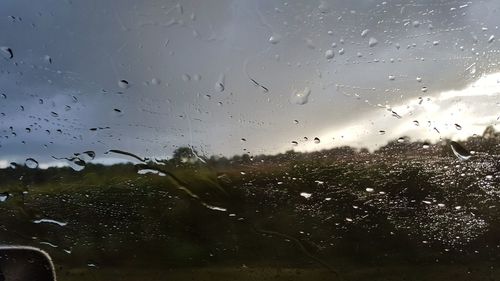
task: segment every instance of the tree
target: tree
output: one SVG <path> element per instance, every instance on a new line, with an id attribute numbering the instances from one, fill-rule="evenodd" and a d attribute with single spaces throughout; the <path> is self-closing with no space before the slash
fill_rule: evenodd
<path id="1" fill-rule="evenodd" d="M 196 162 L 197 160 L 197 152 L 193 149 L 189 147 L 178 147 L 173 153 L 173 158 L 172 160 L 177 163 L 188 163 L 192 164 Z"/>

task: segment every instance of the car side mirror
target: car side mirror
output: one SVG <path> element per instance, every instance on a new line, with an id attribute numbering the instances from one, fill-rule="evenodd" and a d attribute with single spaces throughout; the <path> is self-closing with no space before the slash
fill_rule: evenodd
<path id="1" fill-rule="evenodd" d="M 56 281 L 54 267 L 50 257 L 47 253 L 39 249 L 33 247 L 15 246 L 0 246 L 0 281 Z"/>

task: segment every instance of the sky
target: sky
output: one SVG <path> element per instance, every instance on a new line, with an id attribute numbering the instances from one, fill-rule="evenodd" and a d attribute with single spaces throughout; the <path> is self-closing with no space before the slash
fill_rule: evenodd
<path id="1" fill-rule="evenodd" d="M 90 150 L 96 152 L 97 162 L 112 163 L 123 158 L 119 155 L 105 154 L 109 149 L 118 149 L 146 157 L 167 158 L 177 147 L 190 145 L 204 155 L 219 155 L 277 153 L 288 150 L 309 151 L 345 145 L 375 149 L 396 138 L 407 136 L 414 140 L 437 141 L 441 138 L 463 139 L 474 134 L 481 134 L 487 125 L 497 125 L 500 88 L 499 45 L 500 1 L 304 1 L 232 0 L 210 1 L 51 1 L 5 0 L 0 3 L 0 128 L 0 167 L 32 157 L 45 167 L 65 164 L 57 159 Z"/>

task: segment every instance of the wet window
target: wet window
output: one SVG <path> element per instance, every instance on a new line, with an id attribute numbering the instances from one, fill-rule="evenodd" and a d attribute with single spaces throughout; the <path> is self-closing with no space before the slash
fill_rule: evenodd
<path id="1" fill-rule="evenodd" d="M 37 1 L 20 0 L 0 2 L 0 244 L 39 248 L 51 256 L 58 280 L 451 280 L 495 280 L 499 278 L 500 244 L 500 56 L 500 1 L 425 0 L 351 1 L 236 1 L 96 1 Z"/>

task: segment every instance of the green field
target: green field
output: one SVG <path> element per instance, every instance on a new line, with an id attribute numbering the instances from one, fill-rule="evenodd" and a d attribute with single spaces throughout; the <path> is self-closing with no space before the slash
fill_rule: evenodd
<path id="1" fill-rule="evenodd" d="M 167 161 L 146 161 L 140 165 L 124 164 L 109 166 L 87 164 L 84 170 L 78 172 L 68 168 L 32 169 L 22 166 L 0 170 L 1 188 L 5 201 L 0 203 L 0 237 L 5 244 L 32 245 L 46 250 L 54 259 L 60 280 L 444 280 L 452 278 L 458 280 L 498 279 L 496 265 L 500 257 L 500 215 L 498 210 L 500 171 L 498 154 L 475 148 L 477 153 L 467 161 L 461 161 L 450 152 L 448 145 L 435 145 L 424 151 L 419 143 L 394 144 L 374 153 L 344 148 L 307 154 L 290 152 L 274 156 L 238 157 L 185 163 L 177 158 Z M 471 139 L 467 147 L 480 146 L 478 140 Z"/>

